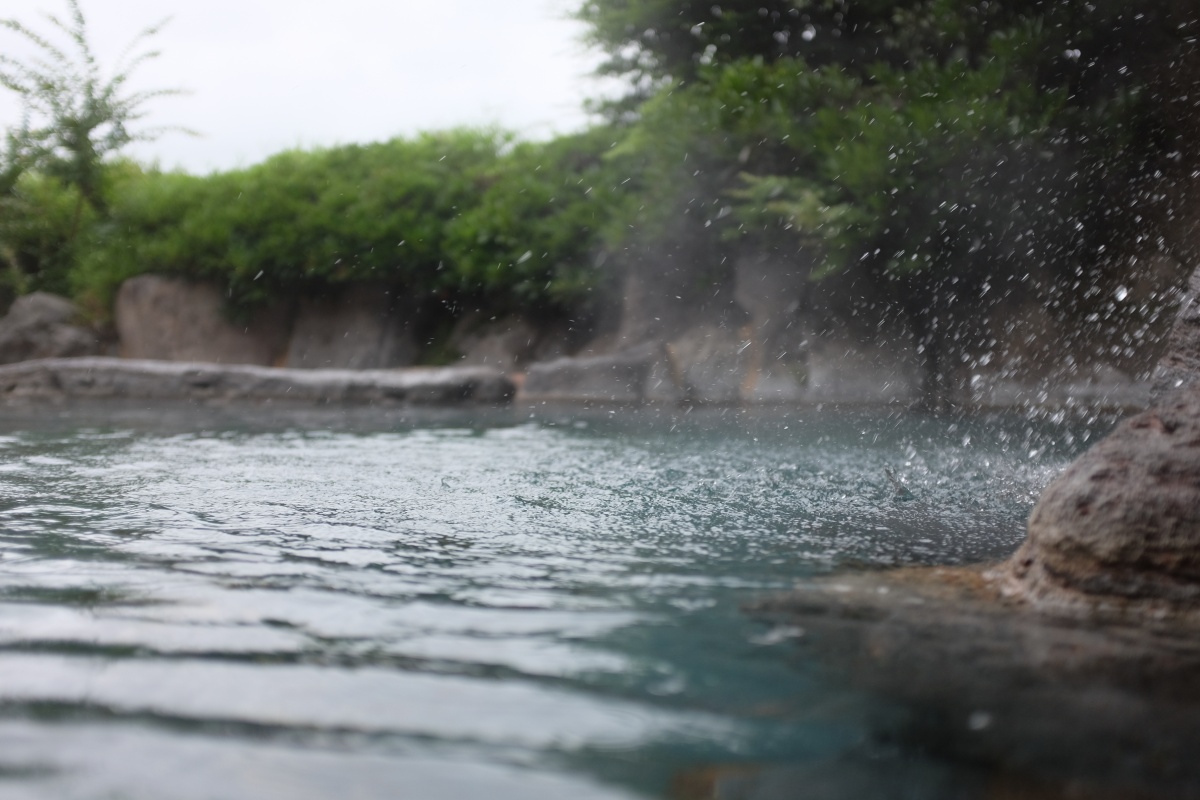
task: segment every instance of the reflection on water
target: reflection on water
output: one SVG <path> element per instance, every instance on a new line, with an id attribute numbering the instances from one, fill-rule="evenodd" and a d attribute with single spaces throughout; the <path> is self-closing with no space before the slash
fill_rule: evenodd
<path id="1" fill-rule="evenodd" d="M 776 764 L 825 769 L 847 753 L 887 755 L 870 733 L 886 710 L 824 678 L 791 647 L 802 631 L 770 627 L 740 614 L 738 604 L 809 574 L 851 564 L 955 563 L 1003 557 L 1015 547 L 1036 493 L 1105 423 L 995 416 L 955 420 L 838 412 L 539 412 L 339 414 L 113 409 L 103 413 L 62 412 L 51 418 L 5 417 L 0 452 L 0 785 L 5 797 L 217 797 L 608 798 L 664 795 L 706 765 Z M 892 468 L 914 498 L 897 498 L 884 469 Z"/>

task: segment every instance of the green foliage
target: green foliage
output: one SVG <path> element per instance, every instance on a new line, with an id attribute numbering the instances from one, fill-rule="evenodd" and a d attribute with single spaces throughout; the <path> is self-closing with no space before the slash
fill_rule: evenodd
<path id="1" fill-rule="evenodd" d="M 603 70 L 630 78 L 632 91 L 621 111 L 631 123 L 620 150 L 642 154 L 648 162 L 674 166 L 675 180 L 656 180 L 648 188 L 685 186 L 724 220 L 726 239 L 777 238 L 781 230 L 822 242 L 833 261 L 818 276 L 853 261 L 891 275 L 1006 274 L 1035 251 L 1046 271 L 1062 270 L 1065 263 L 1093 257 L 1105 238 L 1103 183 L 1147 160 L 1146 122 L 1155 112 L 1146 102 L 1143 86 L 1154 77 L 1146 47 L 1182 48 L 1198 17 L 1162 0 L 1141 5 L 1136 12 L 1114 0 L 992 3 L 939 0 L 850 3 L 832 0 L 716 4 L 661 0 L 589 0 L 579 14 L 591 27 L 591 39 L 611 54 Z M 679 166 L 684 160 L 702 181 L 686 180 Z M 659 195 L 653 208 L 678 208 Z"/>
<path id="2" fill-rule="evenodd" d="M 0 300 L 10 300 L 17 295 L 36 290 L 43 290 L 66 294 L 70 289 L 69 274 L 75 264 L 77 253 L 87 245 L 77 234 L 77 230 L 90 231 L 96 219 L 95 211 L 80 205 L 81 197 L 77 189 L 64 186 L 58 181 L 37 173 L 26 173 L 17 178 L 7 194 L 0 194 Z"/>
<path id="3" fill-rule="evenodd" d="M 601 176 L 598 133 L 541 144 L 513 144 L 511 136 L 495 131 L 457 130 L 376 144 L 284 153 L 247 169 L 203 177 L 161 172 L 138 173 L 120 185 L 108 218 L 72 276 L 74 291 L 102 308 L 123 279 L 142 272 L 177 274 L 220 281 L 234 305 L 247 306 L 277 297 L 349 282 L 368 281 L 402 287 L 418 300 L 472 300 L 502 306 L 559 305 L 579 298 L 590 286 L 589 256 L 592 232 L 604 213 L 608 189 Z"/>
<path id="4" fill-rule="evenodd" d="M 600 232 L 615 213 L 622 190 L 605 153 L 612 141 L 612 132 L 602 128 L 544 143 L 521 143 L 483 174 L 484 189 L 472 205 L 447 224 L 445 257 L 450 264 L 460 292 L 504 296 L 506 303 L 518 307 L 548 303 L 567 306 L 584 304 L 595 283 L 592 261 Z"/>
<path id="5" fill-rule="evenodd" d="M 1011 0 L 1003 3 L 966 0 L 734 0 L 715 4 L 696 0 L 586 0 L 578 16 L 590 26 L 590 40 L 609 55 L 600 71 L 628 79 L 628 94 L 606 108 L 627 130 L 616 152 L 644 162 L 637 174 L 650 177 L 633 194 L 650 218 L 640 225 L 677 248 L 717 230 L 724 247 L 709 246 L 713 262 L 723 262 L 731 249 L 800 254 L 795 266 L 816 280 L 846 269 L 853 275 L 840 286 L 882 285 L 905 313 L 926 354 L 934 385 L 943 341 L 968 342 L 983 306 L 1016 291 L 1037 293 L 1059 313 L 1081 313 L 1070 292 L 1098 276 L 1124 233 L 1131 241 L 1146 234 L 1119 230 L 1122 209 L 1166 205 L 1147 190 L 1147 172 L 1187 148 L 1186 115 L 1174 98 L 1195 94 L 1183 81 L 1156 103 L 1152 89 L 1192 56 L 1200 11 L 1173 0 L 1131 4 L 1117 0 Z M 689 214 L 703 218 L 704 229 L 661 224 Z M 696 264 L 696 274 L 712 274 L 712 264 Z"/>
<path id="6" fill-rule="evenodd" d="M 461 130 L 309 152 L 286 152 L 250 168 L 202 177 L 146 170 L 106 158 L 137 136 L 128 130 L 153 94 L 125 93 L 129 72 L 154 53 L 135 57 L 106 82 L 95 66 L 75 0 L 70 21 L 51 20 L 71 41 L 75 58 L 14 20 L 2 24 L 39 47 L 46 59 L 22 65 L 0 55 L 0 81 L 26 99 L 25 124 L 7 132 L 0 182 L 0 292 L 67 287 L 101 314 L 121 280 L 146 271 L 218 280 L 238 307 L 350 282 L 374 282 L 401 288 L 426 307 L 575 312 L 610 275 L 597 266 L 599 253 L 625 268 L 686 264 L 696 283 L 728 280 L 729 255 L 741 250 L 806 251 L 797 267 L 818 280 L 840 270 L 893 287 L 918 331 L 949 333 L 947 309 L 964 297 L 983 297 L 994 283 L 1049 280 L 1094 261 L 1115 236 L 1113 188 L 1186 142 L 1147 92 L 1163 53 L 1179 53 L 1200 26 L 1197 13 L 1169 0 L 1132 5 L 1114 0 L 975 2 L 960 0 L 585 0 L 578 15 L 608 56 L 602 71 L 629 79 L 629 94 L 610 107 L 610 124 L 545 143 L 520 142 L 499 131 Z"/>
<path id="7" fill-rule="evenodd" d="M 165 22 L 142 30 L 125 51 L 132 56 L 118 62 L 112 76 L 106 77 L 88 42 L 86 22 L 77 0 L 66 0 L 69 17 L 45 16 L 52 27 L 70 43 L 66 49 L 14 18 L 0 19 L 0 28 L 8 29 L 35 47 L 39 54 L 23 62 L 0 52 L 0 85 L 19 95 L 24 112 L 20 126 L 7 132 L 4 161 L 0 168 L 0 194 L 9 194 L 19 174 L 32 169 L 76 188 L 82 198 L 100 213 L 108 206 L 103 160 L 135 141 L 156 138 L 164 129 L 135 131 L 135 124 L 144 117 L 144 105 L 156 97 L 180 93 L 176 90 L 128 91 L 126 85 L 136 68 L 159 55 L 154 51 L 136 51 L 139 44 L 158 33 Z"/>

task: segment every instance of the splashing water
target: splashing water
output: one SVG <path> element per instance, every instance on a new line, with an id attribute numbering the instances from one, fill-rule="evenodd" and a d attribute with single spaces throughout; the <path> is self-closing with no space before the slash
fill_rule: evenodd
<path id="1" fill-rule="evenodd" d="M 0 448 L 0 785 L 5 797 L 236 797 L 607 798 L 662 795 L 678 776 L 707 764 L 806 763 L 861 747 L 874 707 L 800 661 L 790 646 L 804 631 L 768 627 L 740 613 L 738 605 L 808 575 L 848 565 L 956 563 L 1003 558 L 1017 545 L 1037 491 L 1108 422 L 995 415 L 955 420 L 861 412 L 580 411 L 294 413 L 136 409 L 38 419 L 9 415 Z M 897 497 L 888 470 L 910 495 Z"/>

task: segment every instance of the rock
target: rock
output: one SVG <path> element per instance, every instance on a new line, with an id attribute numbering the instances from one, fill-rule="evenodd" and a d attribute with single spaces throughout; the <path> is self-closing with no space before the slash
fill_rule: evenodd
<path id="1" fill-rule="evenodd" d="M 1029 519 L 1027 539 L 1010 563 L 1014 592 L 1039 602 L 1070 598 L 1071 593 L 1092 597 L 1160 601 L 1186 605 L 1200 603 L 1200 389 L 1187 389 L 1169 396 L 1160 405 L 1122 422 L 1112 433 L 1067 468 L 1046 488 Z"/>
<path id="2" fill-rule="evenodd" d="M 498 370 L 478 367 L 417 368 L 394 370 L 326 370 L 273 368 L 250 365 L 226 365 L 96 357 L 37 360 L 0 367 L 0 401 L 8 403 L 79 400 L 155 400 L 218 403 L 241 402 L 336 405 L 397 405 L 412 404 L 505 403 L 514 395 L 514 383 Z"/>
<path id="3" fill-rule="evenodd" d="M 519 369 L 534 360 L 561 357 L 566 354 L 565 343 L 556 349 L 550 341 L 548 347 L 543 347 L 543 337 L 541 331 L 526 319 L 519 317 L 509 317 L 482 321 L 476 316 L 469 316 L 461 320 L 451 335 L 450 345 L 463 354 L 460 363 L 467 365 L 491 366 L 507 371 Z"/>
<path id="4" fill-rule="evenodd" d="M 741 379 L 741 400 L 749 404 L 803 402 L 807 394 L 807 339 L 803 315 L 799 313 L 813 286 L 809 277 L 819 253 L 807 248 L 786 260 L 773 253 L 742 254 L 735 261 L 735 301 L 749 313 L 750 319 L 742 330 L 742 336 L 750 344 L 742 353 L 745 373 Z"/>
<path id="5" fill-rule="evenodd" d="M 372 369 L 408 366 L 415 362 L 418 354 L 418 346 L 408 324 L 411 314 L 406 314 L 395 292 L 381 286 L 356 285 L 320 298 L 302 300 L 298 306 L 284 364 L 293 368 L 353 369 Z"/>
<path id="6" fill-rule="evenodd" d="M 663 357 L 661 345 L 652 343 L 613 354 L 585 357 L 567 357 L 532 365 L 526 374 L 520 399 L 528 401 L 582 401 L 629 404 L 639 404 L 646 399 L 648 380 Z"/>
<path id="7" fill-rule="evenodd" d="M 780 360 L 763 364 L 756 370 L 751 370 L 744 381 L 742 389 L 742 402 L 754 405 L 801 403 L 808 401 L 808 371 L 805 362 L 800 360 Z"/>
<path id="8" fill-rule="evenodd" d="M 1193 753 L 1200 744 L 1200 693 L 1195 682 L 1200 667 L 1199 618 L 1123 617 L 1118 608 L 1081 620 L 1078 616 L 1047 614 L 1003 595 L 984 567 L 936 567 L 869 571 L 804 580 L 791 591 L 755 602 L 749 610 L 774 624 L 772 631 L 807 664 L 819 664 L 846 689 L 865 690 L 876 704 L 887 700 L 891 711 L 877 720 L 879 738 L 906 751 L 898 756 L 902 763 L 932 755 L 938 764 L 977 765 L 991 790 L 997 777 L 1023 778 L 1033 784 L 1007 793 L 970 787 L 944 794 L 870 793 L 849 796 L 912 797 L 1196 798 L 1200 765 Z M 1033 791 L 1042 782 L 1059 791 Z"/>
<path id="9" fill-rule="evenodd" d="M 806 400 L 813 402 L 864 404 L 910 403 L 920 396 L 921 374 L 910 339 L 903 336 L 873 341 L 850 339 L 835 333 L 815 338 L 808 355 Z"/>
<path id="10" fill-rule="evenodd" d="M 1151 396 L 1157 400 L 1172 390 L 1200 385 L 1200 268 L 1190 275 L 1172 330 L 1169 335 L 1166 353 L 1160 360 L 1152 376 Z"/>
<path id="11" fill-rule="evenodd" d="M 670 405 L 676 405 L 687 402 L 688 398 L 676 370 L 667 356 L 660 352 L 660 356 L 653 359 L 643 386 L 643 398 L 646 402 Z"/>
<path id="12" fill-rule="evenodd" d="M 745 354 L 751 345 L 751 341 L 721 327 L 707 324 L 691 328 L 667 344 L 665 349 L 670 363 L 670 372 L 688 402 L 716 404 L 736 404 L 740 400 L 749 360 Z"/>
<path id="13" fill-rule="evenodd" d="M 290 328 L 288 309 L 280 306 L 270 307 L 255 314 L 253 321 L 245 325 L 235 324 L 226 316 L 223 295 L 214 285 L 152 275 L 142 275 L 125 281 L 119 290 L 115 305 L 115 322 L 120 341 L 120 354 L 126 358 L 237 364 L 271 365 L 280 363 L 286 350 Z"/>
<path id="14" fill-rule="evenodd" d="M 747 322 L 747 313 L 734 302 L 734 275 L 723 254 L 713 247 L 713 241 L 698 215 L 677 215 L 652 237 L 652 242 L 636 241 L 622 251 L 619 264 L 610 264 L 606 269 L 622 274 L 620 293 L 620 324 L 614 336 L 618 348 L 636 347 L 650 341 L 669 341 L 695 325 L 707 323 L 737 328 Z"/>
<path id="15" fill-rule="evenodd" d="M 49 293 L 36 292 L 17 298 L 13 303 L 7 315 L 0 320 L 0 363 L 10 363 L 32 359 L 89 355 L 99 352 L 100 344 L 96 336 L 86 328 L 73 324 L 78 310 L 69 300 Z"/>

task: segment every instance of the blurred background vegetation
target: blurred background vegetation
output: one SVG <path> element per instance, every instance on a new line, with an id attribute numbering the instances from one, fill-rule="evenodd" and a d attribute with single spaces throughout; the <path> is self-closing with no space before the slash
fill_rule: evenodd
<path id="1" fill-rule="evenodd" d="M 500 130 L 455 130 L 373 144 L 283 153 L 251 168 L 202 176 L 159 171 L 120 158 L 136 129 L 154 94 L 126 97 L 116 85 L 87 80 L 86 27 L 75 3 L 63 29 L 80 53 L 51 51 L 48 77 L 0 56 L 0 82 L 26 99 L 28 118 L 8 132 L 0 174 L 0 295 L 43 289 L 68 294 L 101 321 L 121 280 L 147 271 L 219 281 L 236 307 L 355 281 L 392 284 L 446 315 L 470 308 L 577 317 L 591 313 L 640 252 L 682 246 L 709 259 L 694 265 L 697 281 L 719 280 L 738 252 L 821 253 L 795 262 L 814 282 L 850 272 L 886 290 L 931 354 L 987 305 L 1020 294 L 1038 296 L 1058 314 L 1084 316 L 1125 277 L 1125 254 L 1157 250 L 1182 261 L 1162 227 L 1179 210 L 1156 179 L 1176 168 L 1196 132 L 1194 52 L 1200 12 L 1184 0 L 899 0 L 586 0 L 578 10 L 592 44 L 608 55 L 601 71 L 624 80 L 625 94 L 594 103 L 598 123 L 588 131 L 541 142 L 518 141 Z M 19 35 L 38 35 L 10 19 L 3 24 Z"/>

